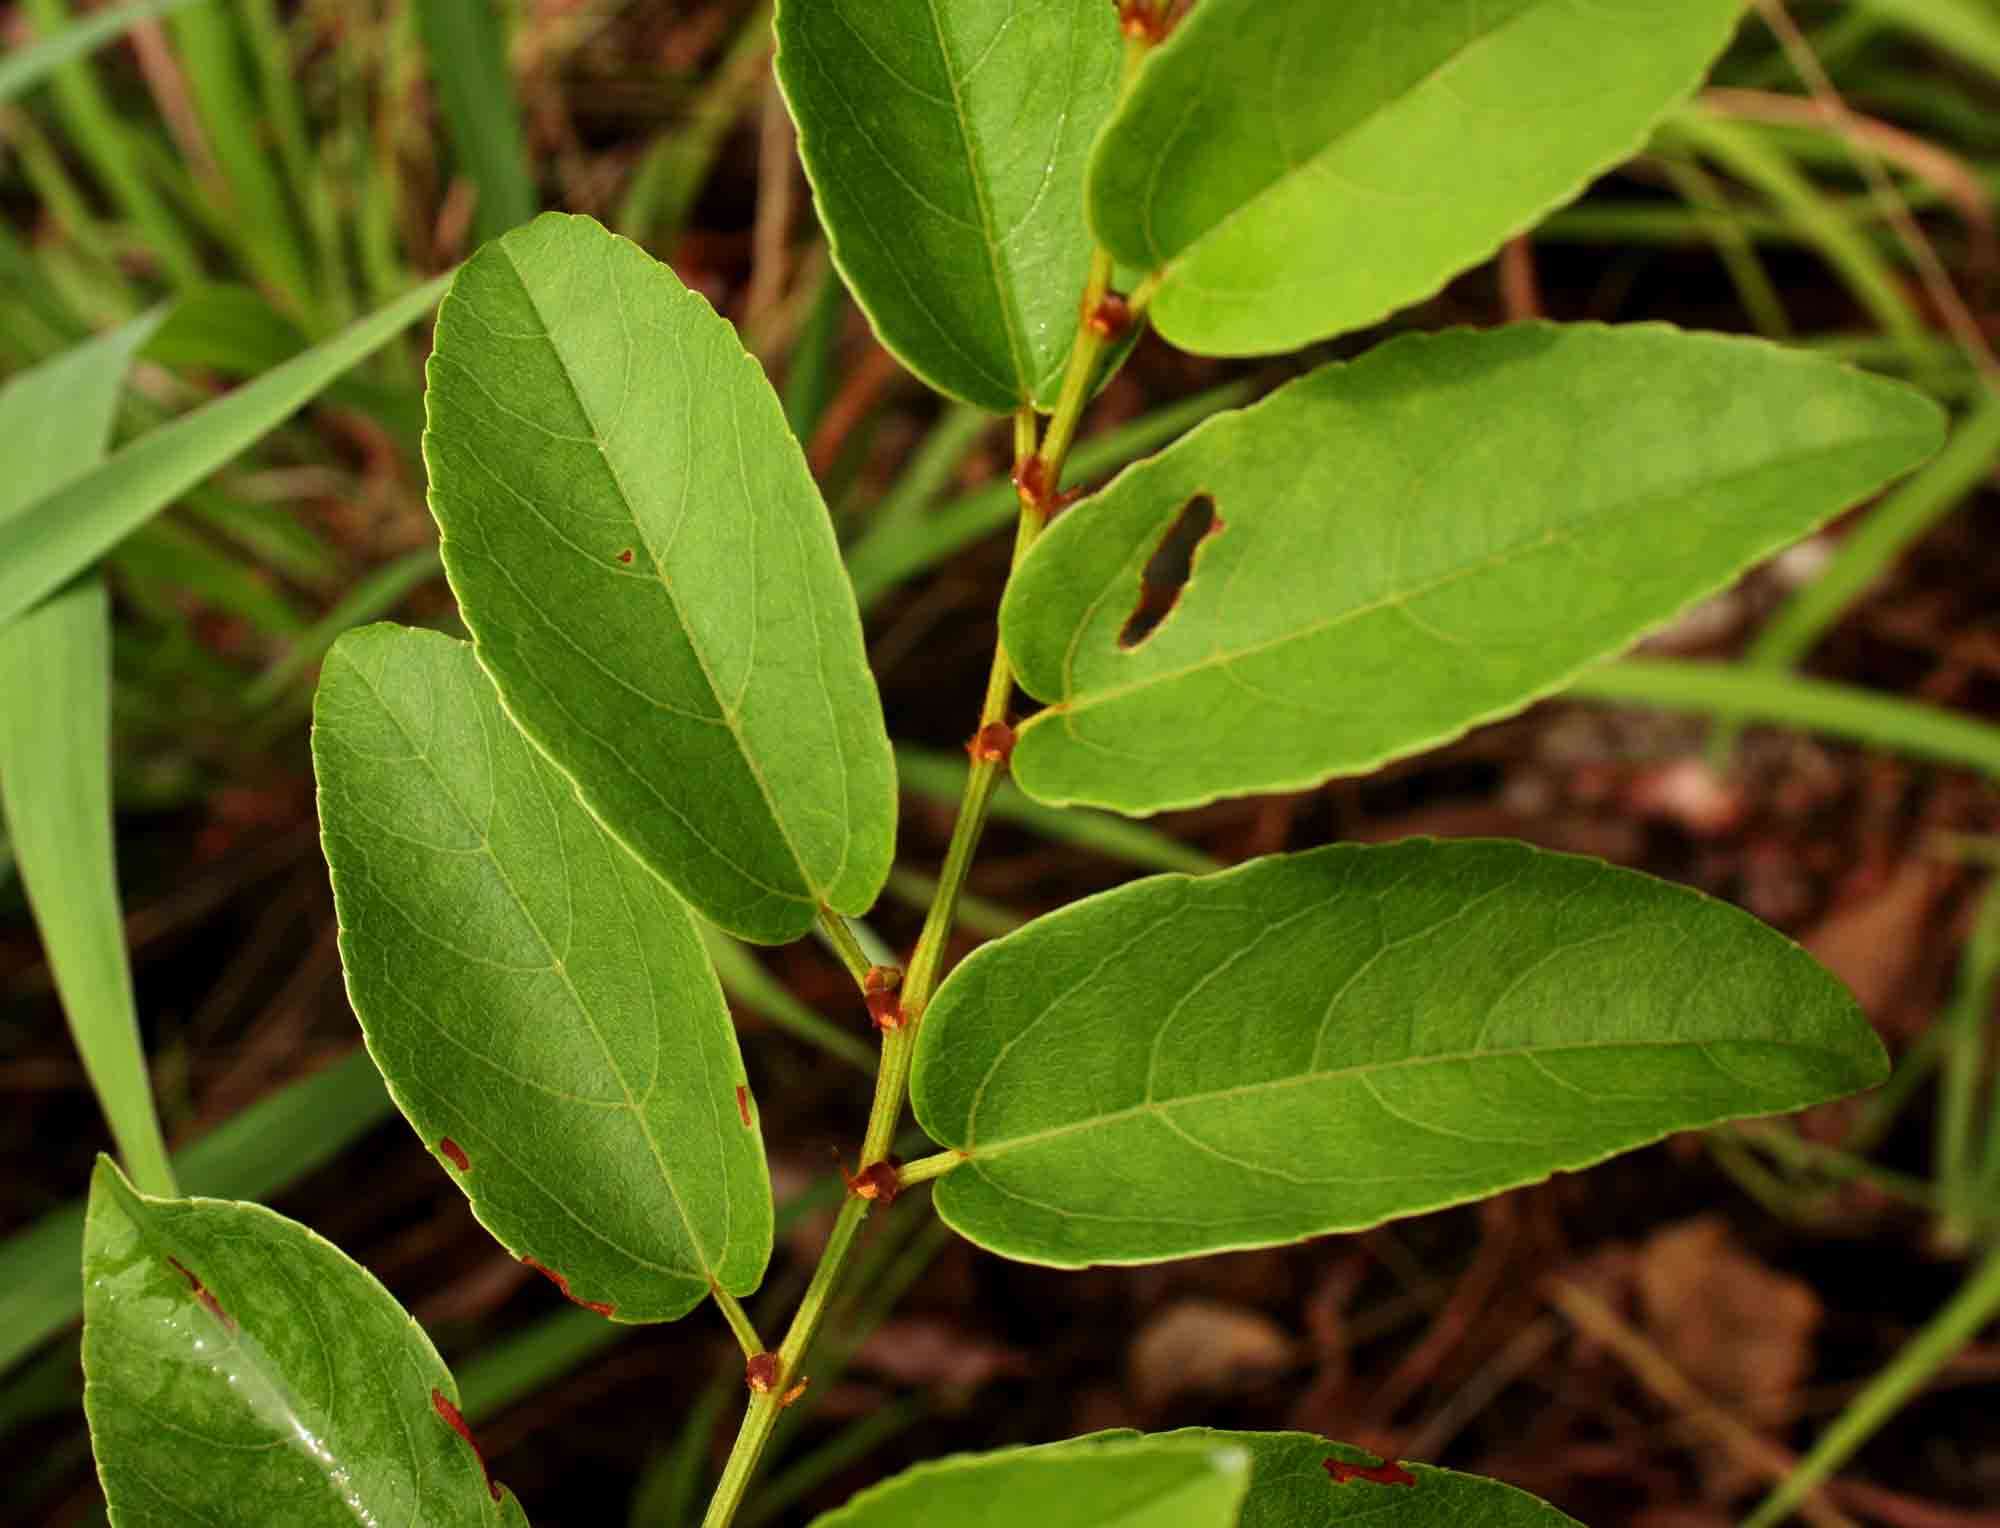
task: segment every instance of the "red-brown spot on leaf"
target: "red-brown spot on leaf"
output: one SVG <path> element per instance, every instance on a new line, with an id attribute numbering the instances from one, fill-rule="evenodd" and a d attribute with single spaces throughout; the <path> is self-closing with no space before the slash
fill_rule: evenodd
<path id="1" fill-rule="evenodd" d="M 634 562 L 635 553 L 633 549 L 628 548 L 621 551 L 617 556 L 617 561 L 623 565 L 630 565 Z"/>
<path id="2" fill-rule="evenodd" d="M 770 1393 L 777 1388 L 781 1377 L 780 1361 L 776 1353 L 762 1352 L 750 1357 L 746 1362 L 746 1384 L 752 1393 L 761 1395 Z"/>
<path id="3" fill-rule="evenodd" d="M 1121 31 L 1129 38 L 1151 45 L 1159 44 L 1171 29 L 1166 14 L 1168 7 L 1164 0 L 1116 0 Z"/>
<path id="4" fill-rule="evenodd" d="M 752 1119 L 747 1086 L 739 1085 L 734 1090 L 736 1103 L 742 1125 L 746 1128 L 752 1127 Z"/>
<path id="5" fill-rule="evenodd" d="M 470 1162 L 463 1148 L 448 1135 L 439 1140 L 438 1151 L 461 1173 L 470 1172 Z"/>
<path id="6" fill-rule="evenodd" d="M 237 1330 L 237 1323 L 223 1308 L 215 1297 L 186 1265 L 170 1255 L 167 1260 L 176 1271 L 187 1281 L 190 1291 L 201 1305 L 226 1328 L 232 1331 Z"/>
<path id="7" fill-rule="evenodd" d="M 437 1413 L 460 1437 L 472 1450 L 478 1461 L 492 1499 L 497 1502 L 502 1499 L 501 1487 L 494 1480 L 482 1450 L 471 1429 L 458 1409 L 440 1390 L 433 1388 L 431 1395 L 433 1406 Z"/>
<path id="8" fill-rule="evenodd" d="M 1417 1482 L 1415 1477 L 1395 1463 L 1388 1460 L 1373 1466 L 1358 1466 L 1328 1457 L 1322 1462 L 1334 1484 L 1339 1485 L 1357 1481 L 1390 1486 L 1416 1487 Z"/>
<path id="9" fill-rule="evenodd" d="M 969 757 L 976 763 L 1006 764 L 1016 743 L 1016 731 L 1003 721 L 985 725 L 966 746 Z"/>
<path id="10" fill-rule="evenodd" d="M 523 1256 L 521 1260 L 523 1264 L 542 1274 L 555 1284 L 561 1294 L 573 1303 L 608 1318 L 615 1313 L 615 1304 L 585 1300 L 572 1293 L 566 1277 L 531 1257 Z"/>

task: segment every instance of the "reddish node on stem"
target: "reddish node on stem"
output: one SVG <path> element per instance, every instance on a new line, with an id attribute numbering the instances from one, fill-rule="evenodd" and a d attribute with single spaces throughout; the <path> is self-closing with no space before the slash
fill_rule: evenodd
<path id="1" fill-rule="evenodd" d="M 1006 764 L 1015 745 L 1016 734 L 1013 728 L 1003 721 L 985 725 L 966 745 L 967 752 L 974 763 Z"/>
<path id="2" fill-rule="evenodd" d="M 858 1174 L 848 1174 L 843 1165 L 842 1174 L 851 1193 L 864 1200 L 878 1201 L 885 1207 L 892 1204 L 902 1189 L 898 1159 L 891 1157 L 866 1167 Z"/>
<path id="3" fill-rule="evenodd" d="M 769 1352 L 761 1352 L 750 1357 L 746 1363 L 746 1384 L 753 1394 L 761 1395 L 770 1393 L 777 1388 L 781 1377 L 780 1361 L 777 1354 Z"/>
<path id="4" fill-rule="evenodd" d="M 735 1087 L 735 1099 L 742 1125 L 746 1128 L 752 1127 L 752 1118 L 750 1110 L 748 1088 L 742 1084 Z"/>
<path id="5" fill-rule="evenodd" d="M 780 1403 L 780 1409 L 788 1408 L 798 1400 L 806 1391 L 811 1380 L 807 1377 L 802 1379 L 783 1394 Z"/>
<path id="6" fill-rule="evenodd" d="M 472 1450 L 478 1461 L 492 1499 L 497 1502 L 503 1498 L 501 1488 L 494 1480 L 482 1450 L 472 1431 L 457 1407 L 435 1387 L 431 1394 L 433 1406 L 437 1413 L 461 1438 Z"/>
<path id="7" fill-rule="evenodd" d="M 439 1140 L 438 1151 L 461 1173 L 469 1172 L 470 1168 L 469 1158 L 461 1146 L 447 1135 Z"/>
<path id="8" fill-rule="evenodd" d="M 237 1330 L 237 1323 L 223 1308 L 216 1298 L 190 1269 L 176 1258 L 169 1256 L 167 1260 L 176 1271 L 187 1281 L 190 1291 L 201 1305 L 231 1332 Z"/>
<path id="9" fill-rule="evenodd" d="M 1093 332 L 1103 339 L 1114 340 L 1123 334 L 1131 324 L 1132 314 L 1129 303 L 1123 295 L 1115 292 L 1108 292 L 1086 316 L 1086 321 Z"/>
<path id="10" fill-rule="evenodd" d="M 1374 1466 L 1358 1466 L 1327 1457 L 1322 1463 L 1336 1485 L 1358 1481 L 1390 1486 L 1416 1487 L 1417 1482 L 1415 1477 L 1390 1460 Z"/>
<path id="11" fill-rule="evenodd" d="M 899 967 L 872 965 L 864 975 L 862 986 L 865 1005 L 876 1028 L 886 1033 L 903 1027 L 905 1018 L 899 994 L 903 973 Z"/>
<path id="12" fill-rule="evenodd" d="M 563 1296 L 581 1307 L 608 1318 L 615 1314 L 615 1304 L 585 1300 L 572 1293 L 566 1277 L 531 1257 L 523 1256 L 520 1260 L 526 1266 L 542 1274 L 552 1282 Z"/>
<path id="13" fill-rule="evenodd" d="M 1121 31 L 1129 38 L 1151 45 L 1157 44 L 1165 38 L 1169 29 L 1165 14 L 1167 7 L 1163 0 L 1116 0 Z"/>

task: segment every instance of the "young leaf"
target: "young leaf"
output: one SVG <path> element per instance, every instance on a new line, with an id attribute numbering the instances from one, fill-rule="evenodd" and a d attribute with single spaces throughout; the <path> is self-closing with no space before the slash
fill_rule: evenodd
<path id="1" fill-rule="evenodd" d="M 1023 727 L 1012 763 L 1021 788 L 1045 802 L 1097 804 L 1140 814 L 1255 791 L 1298 789 L 1430 746 L 1545 695 L 1927 455 L 1942 440 L 1941 410 L 1911 389 L 1760 342 L 1637 327 L 1527 325 L 1403 338 L 1295 381 L 1254 407 L 1211 420 L 1053 525 L 1011 581 L 1002 610 L 1002 637 L 1028 692 L 1053 704 Z M 1156 561 L 1175 551 L 1191 576 L 1175 591 Z"/>
<path id="2" fill-rule="evenodd" d="M 812 1528 L 928 1528 L 939 1523 L 965 1528 L 1232 1528 L 1249 1479 L 1248 1456 L 1230 1440 L 1123 1438 L 1101 1442 L 1070 1442 L 948 1458 L 916 1466 L 856 1496 L 842 1508 L 816 1518 Z"/>
<path id="3" fill-rule="evenodd" d="M 1088 147 L 1114 102 L 1122 43 L 1107 0 L 1028 0 L 1001 7 L 979 0 L 782 0 L 778 10 L 776 72 L 799 131 L 799 146 L 836 262 L 887 347 L 911 370 L 944 393 L 1002 413 L 1030 402 L 1051 406 L 1079 319 L 1078 306 L 1092 245 L 1084 219 L 1083 184 Z"/>
<path id="4" fill-rule="evenodd" d="M 512 1252 L 551 1274 L 571 1297 L 621 1321 L 673 1320 L 707 1297 L 712 1282 L 738 1295 L 758 1285 L 772 1248 L 772 1206 L 766 1166 L 730 1018 L 691 917 L 670 891 L 628 855 L 578 802 L 568 781 L 513 729 L 467 644 L 384 624 L 345 635 L 330 652 L 318 693 L 313 740 L 325 850 L 331 868 L 350 998 L 396 1102 L 467 1194 L 478 1217 Z"/>
<path id="5" fill-rule="evenodd" d="M 1500 0 L 1472 7 L 1450 0 L 1202 0 L 1155 53 L 1094 149 L 1089 170 L 1089 213 L 1098 237 L 1121 261 L 1156 274 L 1150 317 L 1166 339 L 1201 354 L 1280 353 L 1374 321 L 1433 292 L 1639 148 L 1660 116 L 1696 85 L 1739 21 L 1740 0 L 1616 0 L 1583 8 L 1557 0 Z"/>
<path id="6" fill-rule="evenodd" d="M 430 369 L 425 449 L 445 565 L 479 655 L 516 723 L 559 764 L 603 823 L 712 921 L 745 938 L 780 943 L 804 934 L 821 904 L 858 916 L 874 901 L 892 859 L 895 803 L 892 759 L 856 611 L 827 515 L 769 384 L 728 325 L 660 263 L 587 219 L 549 214 L 489 245 L 462 270 L 442 308 Z"/>
<path id="7" fill-rule="evenodd" d="M 1252 1478 L 1238 1521 L 1239 1528 L 1281 1528 L 1362 1523 L 1373 1528 L 1580 1528 L 1571 1518 L 1526 1493 L 1492 1480 L 1418 1464 L 1379 1461 L 1359 1450 L 1303 1433 L 1264 1433 L 1191 1428 L 1149 1436 L 1160 1442 L 1186 1441 L 1244 1450 L 1251 1458 Z"/>
<path id="8" fill-rule="evenodd" d="M 145 1198 L 101 1158 L 93 1178 L 85 1238 L 85 1402 L 99 1473 L 113 1521 L 262 1528 L 270 1524 L 351 1528 L 357 1523 L 422 1523 L 440 1528 L 526 1524 L 510 1492 L 488 1479 L 474 1446 L 453 1427 L 458 1388 L 427 1337 L 369 1273 L 309 1230 L 257 1205 L 215 1200 Z"/>
<path id="9" fill-rule="evenodd" d="M 1844 990 L 1794 945 L 1737 909 L 1631 872 L 1513 844 L 1412 842 L 1385 847 L 1342 846 L 1257 861 L 1211 877 L 1157 876 L 1075 904 L 977 950 L 949 977 L 923 1018 L 911 1094 L 924 1130 L 968 1158 L 936 1184 L 937 1211 L 968 1239 L 1007 1257 L 1059 1266 L 1153 1261 L 1355 1230 L 1578 1169 L 1678 1130 L 1804 1106 L 1877 1083 L 1886 1070 L 1881 1047 Z"/>

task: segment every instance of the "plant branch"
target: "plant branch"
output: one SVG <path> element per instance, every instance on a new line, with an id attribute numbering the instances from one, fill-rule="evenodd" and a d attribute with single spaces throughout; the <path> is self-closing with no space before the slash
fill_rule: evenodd
<path id="1" fill-rule="evenodd" d="M 711 1284 L 711 1294 L 743 1351 L 746 1359 L 754 1358 L 765 1350 L 750 1318 L 736 1298 L 718 1285 Z"/>
<path id="2" fill-rule="evenodd" d="M 845 918 L 828 907 L 823 906 L 818 909 L 818 924 L 827 944 L 840 959 L 861 989 L 865 992 L 867 975 L 874 963 L 862 948 L 859 941 Z"/>

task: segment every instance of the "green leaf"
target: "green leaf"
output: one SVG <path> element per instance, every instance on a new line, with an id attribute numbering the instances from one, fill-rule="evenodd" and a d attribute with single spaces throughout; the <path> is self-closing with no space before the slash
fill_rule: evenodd
<path id="1" fill-rule="evenodd" d="M 976 951 L 948 979 L 923 1017 L 910 1089 L 919 1121 L 938 1142 L 967 1156 L 935 1188 L 937 1211 L 967 1238 L 1006 1257 L 1058 1266 L 1156 1261 L 1359 1229 L 1578 1169 L 1675 1131 L 1804 1106 L 1877 1083 L 1886 1071 L 1881 1047 L 1844 990 L 1794 945 L 1739 910 L 1641 875 L 1513 844 L 1417 841 L 1385 847 L 1342 846 L 1257 861 L 1211 877 L 1157 876 L 1077 903 Z"/>
<path id="2" fill-rule="evenodd" d="M 1023 727 L 1011 765 L 1022 788 L 1047 803 L 1090 803 L 1142 814 L 1247 792 L 1299 789 L 1439 743 L 1545 695 L 1929 454 L 1942 441 L 1943 413 L 1914 390 L 1763 343 L 1648 327 L 1526 325 L 1403 338 L 1295 381 L 1254 407 L 1211 420 L 1058 521 L 1037 543 L 1006 591 L 1001 633 L 1027 691 L 1053 704 Z M 1147 566 L 1180 518 L 1207 503 L 1216 518 L 1176 604 L 1148 635 L 1133 629 Z"/>
<path id="3" fill-rule="evenodd" d="M 699 1304 L 714 1283 L 738 1295 L 756 1288 L 771 1253 L 770 1185 L 735 1036 L 713 971 L 687 909 L 587 814 L 565 778 L 512 727 L 468 646 L 441 635 L 382 625 L 348 634 L 333 647 L 322 676 L 315 712 L 314 749 L 325 851 L 331 868 L 350 998 L 394 1100 L 467 1194 L 479 1219 L 513 1252 L 567 1281 L 565 1293 L 625 1322 L 673 1320 Z"/>
<path id="4" fill-rule="evenodd" d="M 799 147 L 836 262 L 885 345 L 914 373 L 945 393 L 995 411 L 1008 412 L 1029 401 L 1052 406 L 1075 330 L 1092 244 L 1084 219 L 1083 184 L 1089 145 L 1114 102 L 1122 47 L 1113 10 L 1104 0 L 1027 0 L 1001 7 L 978 0 L 782 0 L 777 15 L 777 75 L 799 130 Z"/>
<path id="5" fill-rule="evenodd" d="M 0 625 L 0 802 L 11 847 L 79 1055 L 126 1166 L 148 1188 L 171 1192 L 174 1183 L 154 1105 L 130 977 L 116 876 L 111 786 L 110 617 L 105 590 L 94 582 L 67 590 Z M 104 457 L 128 366 L 166 316 L 162 309 L 83 343 L 0 386 L 0 438 L 34 445 L 14 453 L 0 482 L 0 527 L 16 519 L 38 499 L 91 470 Z"/>
<path id="6" fill-rule="evenodd" d="M 1579 1528 L 1571 1518 L 1526 1493 L 1492 1480 L 1418 1464 L 1400 1466 L 1414 1484 L 1390 1484 L 1355 1478 L 1336 1484 L 1328 1463 L 1366 1468 L 1381 1462 L 1360 1450 L 1303 1433 L 1264 1433 L 1191 1428 L 1151 1436 L 1160 1442 L 1185 1441 L 1244 1450 L 1252 1461 L 1252 1481 L 1238 1521 L 1239 1528 L 1298 1528 L 1354 1522 L 1373 1528 L 1564 1528 Z"/>
<path id="7" fill-rule="evenodd" d="M 343 374 L 428 312 L 445 285 L 442 278 L 410 293 L 285 364 L 125 446 L 102 465 L 38 499 L 27 511 L 0 523 L 0 623 L 9 620 L 81 572 L 121 538 L 241 453 Z"/>
<path id="8" fill-rule="evenodd" d="M 1642 146 L 1654 121 L 1696 85 L 1739 21 L 1741 0 L 1615 0 L 1582 8 L 1562 0 L 1498 0 L 1473 7 L 1451 0 L 1203 0 L 1156 52 L 1098 142 L 1089 169 L 1089 212 L 1098 237 L 1121 261 L 1156 274 L 1150 317 L 1166 339 L 1201 354 L 1279 353 L 1369 323 L 1430 294 Z"/>
<path id="9" fill-rule="evenodd" d="M 586 219 L 548 214 L 488 246 L 463 269 L 443 307 L 429 377 L 431 505 L 444 533 L 443 558 L 466 623 L 514 721 L 572 777 L 591 811 L 710 920 L 747 939 L 783 943 L 806 932 L 820 903 L 856 916 L 873 904 L 893 855 L 895 800 L 891 754 L 854 604 L 827 515 L 769 384 L 728 325 L 660 263 Z"/>
<path id="10" fill-rule="evenodd" d="M 916 1466 L 854 1497 L 846 1506 L 815 1518 L 813 1528 L 929 1528 L 940 1523 L 965 1528 L 1232 1528 L 1248 1482 L 1248 1460 L 1241 1448 L 1198 1441 L 1121 1438 L 1104 1442 L 1071 1442 L 948 1458 Z"/>
<path id="11" fill-rule="evenodd" d="M 457 1406 L 457 1386 L 429 1340 L 372 1275 L 306 1228 L 252 1203 L 142 1197 L 102 1158 L 93 1178 L 85 1241 L 85 1406 L 111 1521 L 206 1528 L 422 1523 L 428 1528 L 525 1523 L 510 1493 L 488 1483 L 478 1457 L 447 1421 L 437 1401 Z"/>

